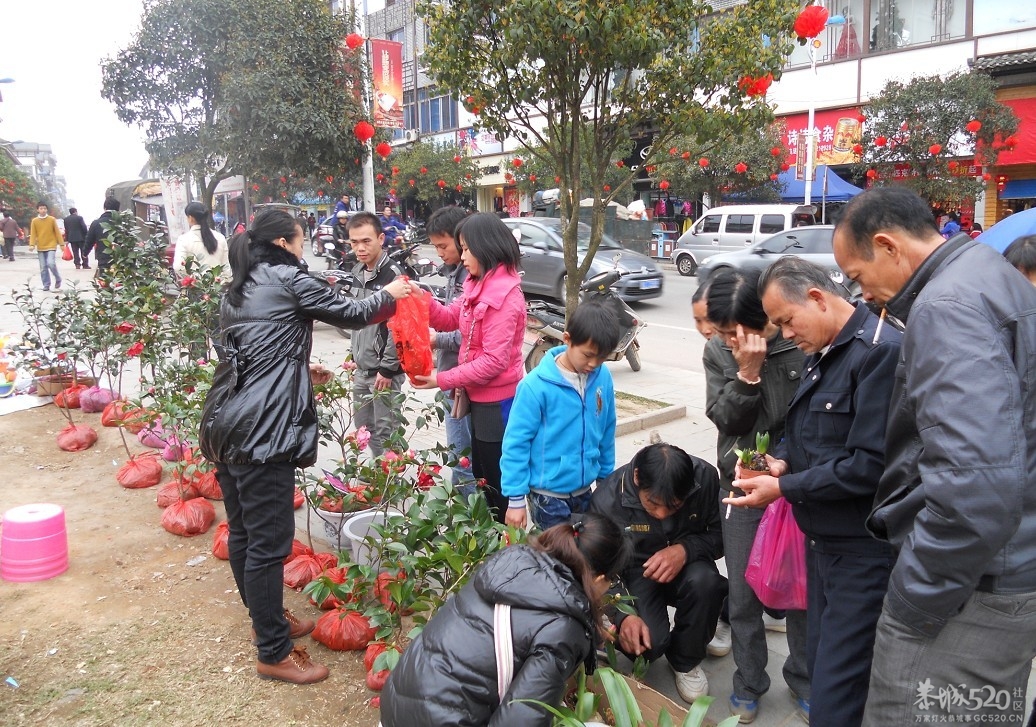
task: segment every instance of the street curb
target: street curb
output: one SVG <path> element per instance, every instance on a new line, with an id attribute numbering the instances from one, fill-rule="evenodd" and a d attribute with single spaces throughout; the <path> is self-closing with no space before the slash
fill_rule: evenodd
<path id="1" fill-rule="evenodd" d="M 616 424 L 615 436 L 618 437 L 671 422 L 686 416 L 686 405 L 670 406 L 654 411 L 620 420 Z"/>

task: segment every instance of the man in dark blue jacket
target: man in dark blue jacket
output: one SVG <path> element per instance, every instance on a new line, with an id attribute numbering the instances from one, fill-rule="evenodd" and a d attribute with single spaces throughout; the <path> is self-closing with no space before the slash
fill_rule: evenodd
<path id="1" fill-rule="evenodd" d="M 856 307 L 844 300 L 825 270 L 796 256 L 780 258 L 760 277 L 759 290 L 768 318 L 807 355 L 804 372 L 789 408 L 784 440 L 776 449 L 770 468 L 772 475 L 733 482 L 747 494 L 729 500 L 733 505 L 762 507 L 782 496 L 791 503 L 794 516 L 807 538 L 807 656 L 811 687 L 810 719 L 812 724 L 860 727 L 869 681 L 875 630 L 893 561 L 892 547 L 867 533 L 865 524 L 884 465 L 884 432 L 902 334 L 884 324 L 862 304 Z"/>
<path id="2" fill-rule="evenodd" d="M 865 295 L 906 325 L 886 435 L 886 463 L 867 528 L 898 550 L 876 636 L 874 661 L 864 724 L 873 727 L 941 721 L 1020 722 L 1025 708 L 1024 694 L 1036 647 L 1036 317 L 1036 289 L 989 246 L 960 233 L 944 241 L 936 228 L 929 203 L 908 190 L 894 186 L 865 191 L 848 205 L 834 233 L 834 253 L 841 269 L 861 286 Z"/>

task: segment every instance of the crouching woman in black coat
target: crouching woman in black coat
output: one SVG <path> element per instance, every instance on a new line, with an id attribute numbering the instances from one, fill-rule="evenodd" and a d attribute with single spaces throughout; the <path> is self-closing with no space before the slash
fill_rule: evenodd
<path id="1" fill-rule="evenodd" d="M 553 705 L 560 704 L 565 684 L 583 662 L 592 673 L 596 661 L 595 643 L 601 631 L 601 601 L 616 574 L 623 568 L 629 547 L 620 527 L 604 516 L 586 513 L 578 523 L 553 526 L 526 544 L 506 548 L 481 565 L 466 586 L 440 609 L 421 633 L 404 651 L 381 695 L 381 720 L 384 727 L 474 727 L 497 726 L 550 727 L 552 716 L 540 706 L 515 700 L 534 700 Z M 513 648 L 513 679 L 500 698 L 494 635 L 494 613 L 496 604 L 509 605 Z"/>
<path id="2" fill-rule="evenodd" d="M 401 278 L 365 300 L 338 297 L 326 283 L 309 275 L 300 264 L 303 253 L 303 232 L 295 219 L 281 209 L 260 211 L 249 230 L 230 240 L 230 261 L 234 276 L 221 304 L 219 353 L 220 361 L 203 408 L 198 445 L 206 458 L 216 464 L 216 476 L 223 492 L 229 527 L 228 549 L 233 576 L 252 621 L 258 653 L 257 672 L 260 677 L 299 683 L 319 682 L 329 674 L 327 668 L 309 659 L 303 647 L 294 647 L 292 640 L 313 630 L 313 621 L 300 621 L 283 608 L 283 559 L 290 554 L 295 530 L 293 500 L 296 467 L 308 467 L 317 460 L 318 426 L 310 369 L 313 319 L 340 327 L 358 328 L 388 318 L 395 310 L 394 300 L 409 294 L 409 285 Z M 330 378 L 330 370 L 314 370 L 313 377 Z"/>

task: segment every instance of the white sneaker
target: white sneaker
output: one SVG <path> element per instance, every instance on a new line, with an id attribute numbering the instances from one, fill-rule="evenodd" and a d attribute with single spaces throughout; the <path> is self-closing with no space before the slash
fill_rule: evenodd
<path id="1" fill-rule="evenodd" d="M 715 635 L 708 645 L 707 650 L 708 655 L 715 657 L 721 657 L 727 655 L 731 650 L 731 629 L 730 625 L 720 620 L 717 624 Z"/>
<path id="2" fill-rule="evenodd" d="M 786 623 L 786 619 L 777 619 L 764 612 L 763 617 L 764 630 L 782 633 L 786 633 L 787 629 Z"/>
<path id="3" fill-rule="evenodd" d="M 697 698 L 708 695 L 709 687 L 707 677 L 699 665 L 688 672 L 674 672 L 676 688 L 682 699 L 689 703 L 693 703 Z"/>

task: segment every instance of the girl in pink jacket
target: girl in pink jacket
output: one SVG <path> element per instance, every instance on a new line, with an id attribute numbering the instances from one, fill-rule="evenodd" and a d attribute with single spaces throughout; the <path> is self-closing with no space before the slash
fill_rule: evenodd
<path id="1" fill-rule="evenodd" d="M 470 400 L 472 431 L 472 470 L 475 477 L 486 482 L 482 489 L 499 522 L 503 522 L 508 503 L 500 490 L 500 460 L 504 430 L 517 385 L 523 374 L 522 347 L 526 322 L 525 304 L 518 273 L 520 254 L 514 235 L 496 215 L 478 212 L 462 221 L 455 232 L 462 249 L 462 263 L 470 275 L 464 283 L 464 293 L 447 307 L 431 300 L 430 323 L 438 331 L 460 330 L 461 338 L 458 365 L 452 369 L 424 377 L 417 376 L 418 388 L 464 389 Z"/>

